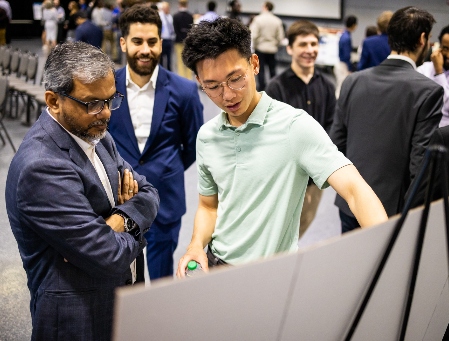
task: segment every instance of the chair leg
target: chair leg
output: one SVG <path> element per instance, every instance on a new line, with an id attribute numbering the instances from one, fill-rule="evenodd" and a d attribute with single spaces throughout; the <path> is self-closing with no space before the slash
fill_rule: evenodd
<path id="1" fill-rule="evenodd" d="M 14 152 L 15 154 L 17 150 L 16 149 L 8 132 L 1 119 L 0 122 L 0 129 L 2 129 Z M 1 138 L 5 144 L 3 137 L 1 137 Z M 1 133 L 0 135 L 1 136 Z"/>

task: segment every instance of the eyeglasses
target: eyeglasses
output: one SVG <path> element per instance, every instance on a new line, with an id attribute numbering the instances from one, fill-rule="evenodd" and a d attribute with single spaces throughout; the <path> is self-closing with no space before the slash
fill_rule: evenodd
<path id="1" fill-rule="evenodd" d="M 202 86 L 202 90 L 210 97 L 217 97 L 223 94 L 224 88 L 225 85 L 229 87 L 230 89 L 235 90 L 240 90 L 244 88 L 246 84 L 247 75 L 245 71 L 245 74 L 231 75 L 226 81 L 222 82 L 217 82 L 209 83 L 206 85 Z"/>
<path id="2" fill-rule="evenodd" d="M 117 92 L 114 96 L 109 99 L 105 100 L 96 100 L 89 102 L 85 102 L 64 93 L 58 93 L 62 96 L 66 97 L 86 106 L 87 114 L 92 115 L 98 114 L 103 110 L 106 103 L 108 104 L 108 107 L 111 111 L 119 108 L 121 104 L 124 97 L 121 93 Z"/>

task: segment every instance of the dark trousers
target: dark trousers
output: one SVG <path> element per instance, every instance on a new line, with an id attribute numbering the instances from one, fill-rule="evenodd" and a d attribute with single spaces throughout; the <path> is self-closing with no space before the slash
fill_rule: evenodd
<path id="1" fill-rule="evenodd" d="M 268 66 L 269 70 L 270 78 L 272 78 L 275 76 L 276 72 L 275 73 L 276 63 L 275 54 L 269 53 L 264 53 L 257 50 L 254 52 L 258 55 L 259 59 L 259 66 L 260 70 L 258 76 L 258 81 L 259 85 L 258 90 L 261 91 L 265 90 L 266 85 L 265 72 L 266 69 L 265 66 Z"/>
<path id="2" fill-rule="evenodd" d="M 147 248 L 147 263 L 150 279 L 151 281 L 162 277 L 173 276 L 173 254 L 178 244 L 179 233 L 181 225 L 181 218 L 177 221 L 169 224 L 162 224 L 156 221 L 152 224 L 149 231 L 144 235 L 148 243 Z"/>
<path id="3" fill-rule="evenodd" d="M 162 51 L 161 55 L 160 64 L 164 66 L 167 70 L 171 71 L 171 59 L 173 47 L 173 41 L 171 40 L 163 39 L 162 42 Z"/>
<path id="4" fill-rule="evenodd" d="M 340 219 L 341 221 L 342 233 L 345 233 L 350 231 L 356 228 L 359 228 L 360 226 L 356 218 L 355 218 L 344 213 L 343 211 L 339 210 Z"/>

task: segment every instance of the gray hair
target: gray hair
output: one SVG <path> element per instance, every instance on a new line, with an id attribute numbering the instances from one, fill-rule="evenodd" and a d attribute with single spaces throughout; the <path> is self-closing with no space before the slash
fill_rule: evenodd
<path id="1" fill-rule="evenodd" d="M 58 45 L 52 50 L 48 57 L 44 67 L 43 76 L 44 89 L 59 93 L 70 93 L 73 88 L 73 80 L 76 79 L 85 84 L 89 84 L 106 77 L 112 71 L 115 75 L 115 65 L 107 55 L 99 49 L 89 44 L 82 42 L 68 42 Z"/>

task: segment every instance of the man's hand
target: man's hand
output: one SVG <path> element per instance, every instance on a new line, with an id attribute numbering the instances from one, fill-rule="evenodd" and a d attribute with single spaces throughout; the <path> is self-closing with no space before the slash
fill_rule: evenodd
<path id="1" fill-rule="evenodd" d="M 138 193 L 138 186 L 137 181 L 133 179 L 133 177 L 132 172 L 131 172 L 127 169 L 126 168 L 123 175 L 123 179 L 120 178 L 120 172 L 119 175 L 118 198 L 118 203 L 119 205 L 124 203 Z"/>
<path id="2" fill-rule="evenodd" d="M 207 272 L 209 271 L 208 266 L 208 262 L 206 254 L 204 251 L 204 249 L 199 246 L 197 247 L 193 246 L 189 246 L 189 247 L 186 253 L 180 260 L 178 264 L 178 267 L 176 275 L 179 278 L 184 278 L 185 276 L 186 268 L 189 261 L 194 260 L 201 265 L 203 271 Z"/>
<path id="3" fill-rule="evenodd" d="M 442 53 L 440 48 L 434 50 L 430 57 L 435 69 L 435 76 L 444 72 L 443 68 L 444 60 Z"/>

